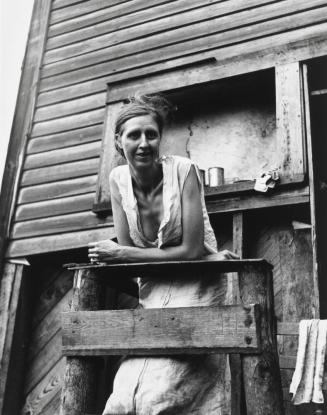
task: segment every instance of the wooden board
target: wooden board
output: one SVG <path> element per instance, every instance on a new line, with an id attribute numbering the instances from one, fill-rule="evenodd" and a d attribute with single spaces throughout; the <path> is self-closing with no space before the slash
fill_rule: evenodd
<path id="1" fill-rule="evenodd" d="M 167 17 L 159 16 L 156 8 L 152 8 L 151 12 L 161 19 L 148 22 L 141 21 L 139 25 L 135 25 L 135 16 L 128 18 L 127 27 L 133 24 L 127 31 L 126 26 L 118 25 L 117 19 L 108 21 L 106 25 L 107 29 L 106 33 L 101 36 L 95 36 L 93 31 L 93 37 L 87 41 L 78 37 L 79 31 L 70 33 L 71 38 L 68 46 L 49 51 L 45 54 L 44 61 L 45 65 L 58 61 L 62 61 L 66 59 L 72 59 L 75 55 L 77 60 L 86 58 L 78 55 L 91 54 L 90 57 L 98 50 L 119 44 L 123 48 L 126 46 L 122 43 L 142 38 L 144 43 L 143 51 L 148 48 L 147 44 L 151 41 L 158 47 L 163 36 L 162 31 L 167 35 L 169 30 L 172 37 L 177 38 L 179 30 L 185 34 L 189 25 L 193 26 L 200 22 L 206 21 L 209 26 L 211 20 L 219 16 L 223 16 L 240 13 L 243 10 L 247 10 L 257 7 L 261 7 L 267 3 L 271 3 L 271 0 L 262 0 L 259 5 L 255 0 L 242 1 L 236 0 L 229 0 L 231 1 L 206 4 L 201 3 L 203 7 L 190 10 L 189 7 L 185 10 L 185 2 L 184 4 L 184 13 L 178 13 L 178 6 L 180 7 L 180 2 L 173 6 L 175 14 Z M 235 25 L 239 24 L 236 17 L 236 22 L 232 21 L 231 24 Z M 219 28 L 222 32 L 225 26 L 221 24 Z M 192 7 L 195 7 L 192 1 Z M 112 29 L 116 26 L 116 30 Z"/>
<path id="2" fill-rule="evenodd" d="M 67 232 L 59 237 L 57 234 L 48 236 L 42 236 L 24 239 L 10 242 L 6 254 L 7 258 L 16 257 L 20 257 L 24 255 L 30 255 L 51 252 L 63 251 L 69 249 L 86 248 L 88 243 L 89 242 L 116 237 L 115 235 L 113 227 L 103 227 L 105 228 L 85 230 L 76 232 Z"/>
<path id="3" fill-rule="evenodd" d="M 22 411 L 22 415 L 26 415 L 30 413 L 38 415 L 43 413 L 43 408 L 60 392 L 62 385 L 63 378 L 65 369 L 65 360 L 63 357 L 51 370 L 34 389 L 30 392 L 26 398 Z"/>
<path id="4" fill-rule="evenodd" d="M 69 131 L 75 128 L 80 128 L 94 125 L 103 122 L 104 113 L 104 109 L 95 109 L 95 110 L 69 116 L 53 120 L 35 123 L 32 129 L 31 137 L 45 136 L 51 134 L 59 133 L 65 131 Z"/>
<path id="5" fill-rule="evenodd" d="M 31 139 L 28 141 L 28 145 L 26 150 L 26 154 L 33 154 L 51 150 L 57 149 L 83 144 L 90 142 L 101 140 L 102 134 L 102 123 L 92 126 L 61 133 L 49 135 L 50 136 L 43 136 L 39 138 Z"/>
<path id="6" fill-rule="evenodd" d="M 24 172 L 21 180 L 21 186 L 27 186 L 44 183 L 52 182 L 66 179 L 92 175 L 97 173 L 99 164 L 99 158 L 92 158 L 86 160 L 78 161 L 61 165 L 57 165 L 36 169 L 28 170 Z"/>
<path id="7" fill-rule="evenodd" d="M 107 227 L 108 225 L 112 225 L 112 217 L 105 218 L 99 217 L 92 212 L 87 211 L 83 212 L 56 216 L 35 220 L 20 222 L 18 222 L 13 226 L 11 234 L 11 239 L 19 239 L 38 235 L 38 236 L 50 234 L 55 234 L 59 235 L 63 232 L 67 232 L 75 230 L 86 229 L 101 227 Z"/>
<path id="8" fill-rule="evenodd" d="M 75 18 L 70 17 L 69 19 L 64 20 L 61 22 L 51 22 L 50 30 L 49 32 L 50 36 L 54 36 L 63 33 L 69 32 L 86 26 L 98 24 L 97 23 L 117 18 L 123 15 L 130 15 L 130 12 L 135 12 L 146 9 L 141 0 L 130 2 L 131 4 L 127 6 L 130 10 L 126 10 L 126 5 L 123 8 L 122 5 L 117 5 L 113 7 L 108 7 L 108 3 L 103 0 L 99 2 L 105 6 L 91 13 L 84 13 Z M 168 8 L 170 0 L 149 0 L 147 3 L 149 9 L 159 5 L 166 5 Z M 129 6 L 135 5 L 133 9 Z M 97 1 L 95 5 L 100 4 Z M 69 10 L 73 10 L 72 6 Z"/>
<path id="9" fill-rule="evenodd" d="M 205 36 L 176 43 L 172 40 L 172 44 L 165 45 L 158 49 L 150 49 L 136 55 L 126 56 L 121 56 L 121 51 L 118 44 L 116 54 L 112 51 L 108 50 L 101 63 L 83 68 L 74 70 L 70 67 L 60 69 L 61 73 L 54 76 L 45 67 L 42 73 L 42 89 L 52 89 L 59 86 L 63 87 L 69 84 L 77 83 L 109 74 L 114 71 L 120 71 L 132 69 L 141 66 L 157 63 L 165 56 L 165 60 L 171 60 L 186 54 L 193 54 L 224 47 L 230 46 L 236 42 L 240 43 L 255 39 L 259 37 L 269 36 L 282 32 L 286 26 L 291 30 L 297 29 L 305 25 L 322 23 L 324 15 L 327 8 L 314 9 L 304 13 L 300 14 L 301 20 L 295 15 L 290 15 L 283 17 L 279 17 L 274 19 L 244 27 L 238 27 L 234 30 L 208 35 L 206 26 L 202 29 Z M 113 61 L 108 61 L 108 53 L 112 57 Z M 217 31 L 216 24 L 211 30 Z M 89 60 L 89 64 L 93 61 Z M 65 73 L 66 70 L 70 71 Z"/>
<path id="10" fill-rule="evenodd" d="M 214 79 L 219 79 L 235 75 L 267 68 L 272 67 L 279 63 L 284 63 L 301 60 L 323 55 L 327 52 L 326 40 L 327 24 L 322 24 L 311 27 L 304 28 L 290 32 L 273 35 L 266 38 L 254 40 L 246 43 L 246 52 L 243 44 L 224 47 L 216 51 L 210 51 L 166 61 L 121 73 L 109 74 L 105 72 L 102 77 L 85 82 L 76 85 L 72 84 L 66 87 L 42 92 L 40 96 L 39 104 L 48 104 L 61 101 L 68 97 L 72 98 L 86 95 L 91 92 L 100 92 L 105 90 L 105 84 L 125 80 L 159 72 L 166 71 L 187 65 L 194 65 L 199 61 L 217 56 L 218 61 Z"/>
<path id="11" fill-rule="evenodd" d="M 100 156 L 101 141 L 97 141 L 89 143 L 78 145 L 71 147 L 67 147 L 63 149 L 59 149 L 47 151 L 40 154 L 29 155 L 25 158 L 24 167 L 25 170 L 32 169 L 65 163 L 87 159 L 98 157 Z"/>
<path id="12" fill-rule="evenodd" d="M 97 179 L 97 175 L 89 175 L 89 176 L 73 179 L 66 180 L 62 180 L 58 182 L 48 183 L 39 185 L 29 186 L 21 189 L 18 196 L 17 204 L 21 204 L 35 202 L 39 201 L 59 198 L 82 194 L 91 193 L 95 191 L 96 187 Z"/>
<path id="13" fill-rule="evenodd" d="M 65 355 L 100 355 L 113 354 L 144 355 L 228 352 L 254 353 L 260 348 L 257 337 L 257 312 L 254 306 L 244 308 L 243 306 L 226 306 L 222 307 L 201 307 L 106 311 L 74 312 L 63 313 L 63 351 Z"/>
<path id="14" fill-rule="evenodd" d="M 164 18 L 168 16 L 173 17 L 175 14 L 201 7 L 206 7 L 211 4 L 221 3 L 223 0 L 192 0 L 192 4 L 187 0 L 181 0 L 171 3 L 161 4 L 157 4 L 153 7 L 141 10 L 133 13 L 133 18 L 129 15 L 118 16 L 112 20 L 110 14 L 110 9 L 102 9 L 102 22 L 96 24 L 92 23 L 92 19 L 93 15 L 86 16 L 82 22 L 76 20 L 60 24 L 50 27 L 49 31 L 50 37 L 47 42 L 47 50 L 58 49 L 63 46 L 89 39 L 96 36 L 99 36 L 120 30 L 122 28 L 127 29 L 131 29 L 135 26 L 144 23 L 151 24 L 150 22 L 155 21 L 159 18 Z M 45 54 L 45 63 L 48 59 L 54 52 L 49 52 Z M 75 24 L 75 30 L 72 31 L 68 23 Z M 66 26 L 66 33 L 59 33 L 65 31 Z M 54 55 L 53 58 L 57 60 Z"/>
<path id="15" fill-rule="evenodd" d="M 28 203 L 27 205 L 21 205 L 17 207 L 14 220 L 16 222 L 59 215 L 63 214 L 74 213 L 82 211 L 90 211 L 93 205 L 95 193 L 86 193 L 88 194 L 76 196 L 61 198 L 48 201 L 32 203 Z"/>
<path id="16" fill-rule="evenodd" d="M 102 93 L 95 94 L 73 101 L 68 100 L 62 103 L 54 105 L 43 107 L 39 107 L 36 111 L 34 117 L 34 121 L 38 122 L 52 119 L 73 114 L 81 113 L 89 110 L 93 110 L 105 107 L 105 99 L 106 95 L 103 91 Z"/>

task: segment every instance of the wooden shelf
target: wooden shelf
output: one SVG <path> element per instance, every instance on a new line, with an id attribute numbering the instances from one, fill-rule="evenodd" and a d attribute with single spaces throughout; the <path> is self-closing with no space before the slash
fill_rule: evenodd
<path id="1" fill-rule="evenodd" d="M 315 90 L 310 92 L 311 97 L 312 96 L 316 96 L 327 95 L 327 89 L 321 89 L 319 90 Z"/>

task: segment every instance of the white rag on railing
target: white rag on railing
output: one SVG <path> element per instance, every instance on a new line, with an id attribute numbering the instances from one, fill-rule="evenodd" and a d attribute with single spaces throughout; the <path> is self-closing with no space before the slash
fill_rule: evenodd
<path id="1" fill-rule="evenodd" d="M 323 403 L 324 401 L 322 390 L 324 374 L 324 366 L 326 349 L 327 333 L 327 320 L 321 320 L 316 319 L 312 320 L 302 320 L 299 325 L 299 340 L 296 365 L 289 391 L 293 394 L 292 402 L 296 405 L 312 402 L 317 403 Z"/>

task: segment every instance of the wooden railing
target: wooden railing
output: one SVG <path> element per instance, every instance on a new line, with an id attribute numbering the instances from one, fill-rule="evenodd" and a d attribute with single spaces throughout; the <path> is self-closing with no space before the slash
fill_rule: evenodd
<path id="1" fill-rule="evenodd" d="M 94 356 L 119 354 L 126 355 L 139 355 L 217 353 L 228 353 L 240 355 L 247 415 L 283 415 L 283 400 L 276 343 L 276 330 L 273 309 L 272 275 L 270 265 L 264 260 L 234 260 L 232 261 L 191 261 L 104 265 L 70 264 L 69 268 L 75 271 L 73 297 L 71 311 L 63 314 L 62 324 L 63 352 L 67 357 L 67 366 L 62 396 L 61 415 L 91 414 L 97 398 L 95 383 L 97 362 Z M 222 273 L 238 272 L 241 304 L 228 306 L 119 310 L 101 311 L 101 297 L 104 283 L 124 291 L 135 294 L 135 285 L 130 278 L 140 276 L 148 278 L 160 279 L 185 278 L 191 276 L 200 278 L 215 275 L 219 278 Z M 233 409 L 233 415 L 240 415 L 239 410 Z"/>

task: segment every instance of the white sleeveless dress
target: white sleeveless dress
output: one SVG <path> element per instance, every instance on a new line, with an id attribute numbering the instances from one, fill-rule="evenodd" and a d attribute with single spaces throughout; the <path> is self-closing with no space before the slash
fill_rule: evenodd
<path id="1" fill-rule="evenodd" d="M 128 358 L 122 363 L 115 377 L 113 392 L 107 402 L 103 415 L 170 415 L 174 414 L 183 415 L 226 415 L 230 413 L 229 369 L 225 355 L 193 355 L 191 356 L 156 357 L 143 358 L 145 357 Z M 148 241 L 142 233 L 136 199 L 133 192 L 132 181 L 127 165 L 116 167 L 111 174 L 117 185 L 122 199 L 122 205 L 128 221 L 130 236 L 136 247 L 161 247 L 178 245 L 181 241 L 182 235 L 181 201 L 184 184 L 192 165 L 194 165 L 201 188 L 201 196 L 204 226 L 204 245 L 207 253 L 217 253 L 217 245 L 213 230 L 210 224 L 205 204 L 203 188 L 198 169 L 190 159 L 177 156 L 162 156 L 161 160 L 163 171 L 163 219 L 160 225 L 156 241 Z M 224 304 L 226 292 L 226 279 L 224 275 L 202 278 L 198 275 L 187 279 L 164 280 L 139 278 L 139 287 L 140 305 L 145 308 L 182 307 Z"/>

